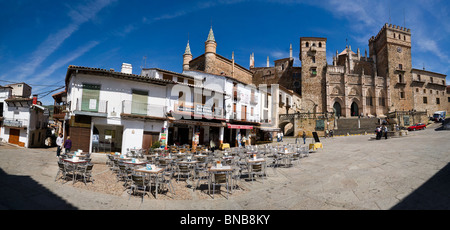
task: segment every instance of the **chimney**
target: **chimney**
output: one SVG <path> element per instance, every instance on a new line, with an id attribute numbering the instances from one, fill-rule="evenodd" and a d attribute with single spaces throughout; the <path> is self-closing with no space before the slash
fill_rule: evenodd
<path id="1" fill-rule="evenodd" d="M 122 66 L 121 73 L 132 74 L 132 65 L 127 63 L 123 63 Z"/>
<path id="2" fill-rule="evenodd" d="M 33 98 L 32 104 L 35 105 L 37 104 L 37 94 L 34 94 L 32 100 Z"/>

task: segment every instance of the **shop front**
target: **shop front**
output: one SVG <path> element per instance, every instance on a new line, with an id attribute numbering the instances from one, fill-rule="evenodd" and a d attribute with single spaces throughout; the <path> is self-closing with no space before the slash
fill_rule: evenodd
<path id="1" fill-rule="evenodd" d="M 220 133 L 224 131 L 225 123 L 221 122 L 208 121 L 198 120 L 185 120 L 181 119 L 179 120 L 170 120 L 169 124 L 168 141 L 168 145 L 188 145 L 194 147 L 198 146 L 217 147 L 222 141 Z"/>

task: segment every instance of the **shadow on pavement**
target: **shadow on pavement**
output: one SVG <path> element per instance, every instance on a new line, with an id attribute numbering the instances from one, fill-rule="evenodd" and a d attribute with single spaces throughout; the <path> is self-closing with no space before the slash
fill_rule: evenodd
<path id="1" fill-rule="evenodd" d="M 0 209 L 3 210 L 76 210 L 77 208 L 68 203 L 60 197 L 49 190 L 28 176 L 9 175 L 0 168 Z"/>
<path id="2" fill-rule="evenodd" d="M 450 210 L 450 163 L 449 163 L 431 178 L 421 186 L 401 201 L 390 209 L 395 210 Z"/>

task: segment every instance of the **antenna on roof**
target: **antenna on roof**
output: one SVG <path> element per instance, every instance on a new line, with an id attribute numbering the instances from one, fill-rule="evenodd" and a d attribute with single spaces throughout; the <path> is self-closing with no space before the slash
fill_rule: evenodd
<path id="1" fill-rule="evenodd" d="M 145 70 L 146 66 L 146 61 L 147 57 L 145 55 L 143 58 L 143 64 L 144 62 L 143 67 L 141 64 L 141 71 L 144 67 Z"/>

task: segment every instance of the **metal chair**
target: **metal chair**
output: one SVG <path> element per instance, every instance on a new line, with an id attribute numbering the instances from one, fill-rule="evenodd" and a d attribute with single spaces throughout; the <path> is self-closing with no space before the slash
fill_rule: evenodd
<path id="1" fill-rule="evenodd" d="M 214 178 L 213 185 L 213 198 L 214 200 L 215 189 L 216 185 L 225 184 L 226 184 L 227 193 L 227 197 L 226 197 L 228 200 L 229 187 L 228 174 L 226 173 L 221 172 L 217 172 L 212 174 L 214 175 L 213 178 Z"/>
<path id="2" fill-rule="evenodd" d="M 177 164 L 177 169 L 178 167 L 177 174 L 178 178 L 177 181 L 179 181 L 180 177 L 180 175 L 184 175 L 185 177 L 187 174 L 188 178 L 186 179 L 189 179 L 191 174 L 191 170 L 188 165 L 184 164 Z"/>
<path id="3" fill-rule="evenodd" d="M 66 165 L 61 161 L 58 161 L 58 171 L 55 177 L 55 181 L 57 180 L 59 175 L 61 174 L 61 177 L 59 178 L 67 179 L 67 175 L 68 173 L 66 169 Z"/>
<path id="4" fill-rule="evenodd" d="M 86 184 L 86 179 L 90 180 L 93 184 L 92 174 L 93 164 L 85 164 L 87 165 L 78 166 L 77 171 L 77 175 L 78 175 L 82 176 L 85 186 Z"/>
<path id="5" fill-rule="evenodd" d="M 144 196 L 147 192 L 148 194 L 147 187 L 147 182 L 145 178 L 145 176 L 132 174 L 131 177 L 132 183 L 130 187 L 130 193 L 129 200 L 131 196 L 132 193 L 134 195 L 138 189 L 139 190 L 143 192 L 141 193 L 143 193 L 141 202 L 143 202 Z"/>

